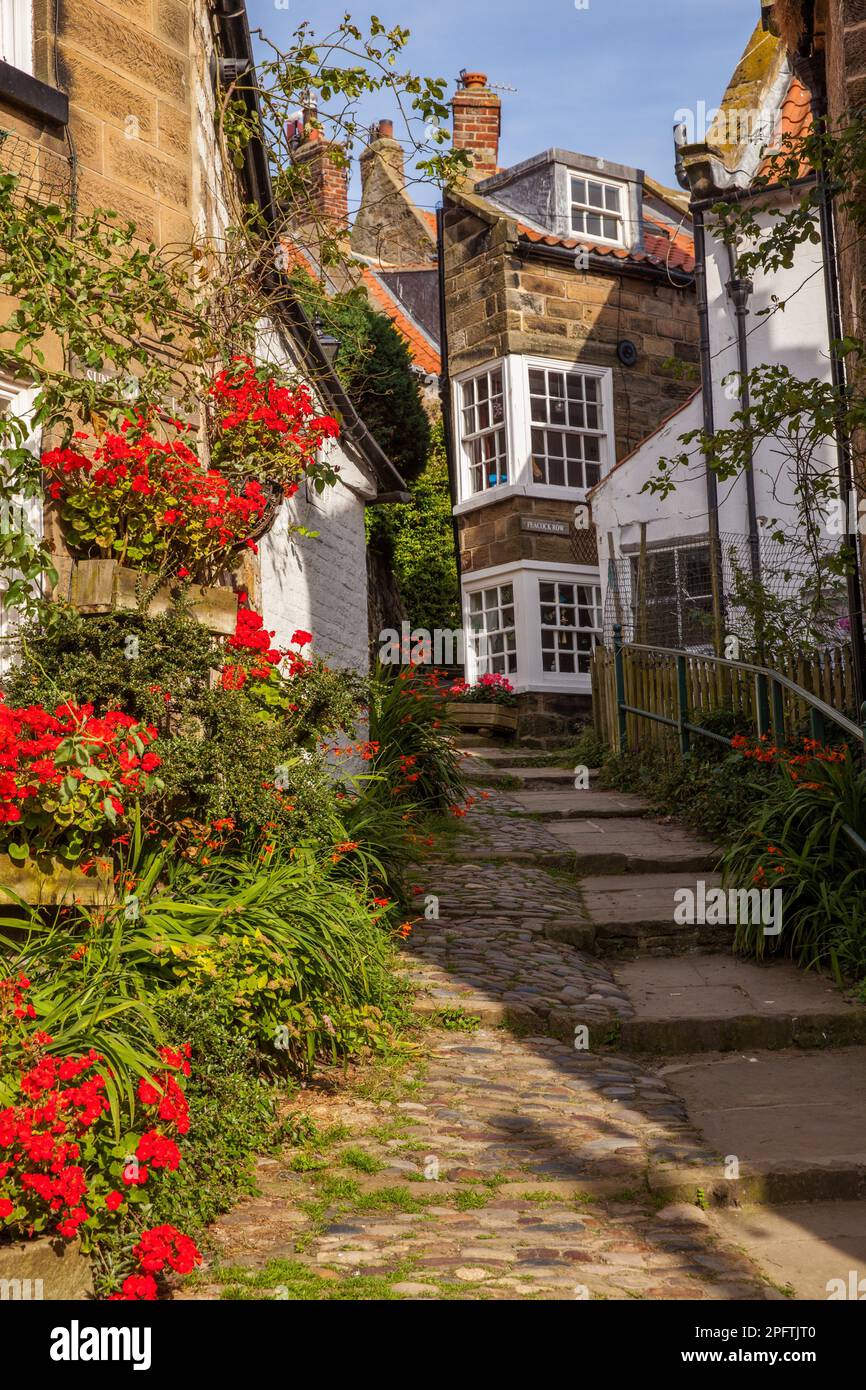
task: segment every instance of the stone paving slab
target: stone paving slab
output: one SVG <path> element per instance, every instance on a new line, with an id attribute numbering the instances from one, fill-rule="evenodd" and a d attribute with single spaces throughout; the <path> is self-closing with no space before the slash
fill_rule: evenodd
<path id="1" fill-rule="evenodd" d="M 844 1015 L 862 1011 L 850 1002 L 832 981 L 813 972 L 804 972 L 788 961 L 776 961 L 760 964 L 727 956 L 702 956 L 696 957 L 640 960 L 617 964 L 613 975 L 629 996 L 637 1019 L 726 1018 L 746 1013 L 770 1017 L 789 1014 Z"/>
<path id="2" fill-rule="evenodd" d="M 548 823 L 551 834 L 576 853 L 576 867 L 581 872 L 594 875 L 601 874 L 667 872 L 695 873 L 714 870 L 719 858 L 718 847 L 701 841 L 679 826 L 665 825 L 653 821 L 622 816 L 615 819 L 589 817 L 571 820 L 555 820 Z"/>
<path id="3" fill-rule="evenodd" d="M 586 875 L 580 881 L 581 896 L 587 917 L 594 927 L 597 948 L 606 955 L 631 955 L 640 952 L 650 955 L 676 955 L 696 951 L 730 951 L 734 931 L 728 926 L 685 926 L 674 922 L 675 892 L 684 887 L 694 887 L 697 880 L 683 872 Z M 721 886 L 721 878 L 713 873 L 701 872 L 700 879 L 707 888 Z"/>
<path id="4" fill-rule="evenodd" d="M 648 804 L 637 795 L 589 788 L 584 789 L 558 790 L 533 790 L 513 792 L 513 800 L 532 815 L 547 819 L 589 817 L 594 819 L 639 816 L 649 810 Z"/>
<path id="5" fill-rule="evenodd" d="M 748 1251 L 777 1283 L 791 1287 L 795 1298 L 803 1300 L 862 1299 L 866 1293 L 866 1284 L 860 1285 L 860 1280 L 866 1278 L 866 1203 L 841 1201 L 790 1205 L 772 1209 L 756 1207 L 733 1208 L 712 1213 L 712 1225 L 721 1237 Z"/>
<path id="6" fill-rule="evenodd" d="M 866 1009 L 847 998 L 828 978 L 802 971 L 786 960 L 759 964 L 725 955 L 640 959 L 615 965 L 614 977 L 632 1001 L 634 1011 L 629 1025 L 621 1032 L 620 1045 L 630 1051 L 669 1054 L 749 1048 L 773 1048 L 866 1042 Z"/>
<path id="7" fill-rule="evenodd" d="M 695 1123 L 702 1129 L 711 1145 L 724 1154 L 736 1155 L 740 1162 L 762 1170 L 792 1162 L 828 1170 L 866 1167 L 866 1070 L 861 1048 L 838 1048 L 829 1053 L 792 1050 L 746 1054 L 713 1054 L 681 1060 L 658 1069 L 658 1073 L 683 1099 Z"/>

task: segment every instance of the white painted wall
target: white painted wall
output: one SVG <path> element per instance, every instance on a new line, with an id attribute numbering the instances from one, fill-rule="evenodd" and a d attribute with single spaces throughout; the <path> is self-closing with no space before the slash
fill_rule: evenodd
<path id="1" fill-rule="evenodd" d="M 368 668 L 366 545 L 364 522 L 365 503 L 376 495 L 376 485 L 368 468 L 339 440 L 326 443 L 329 464 L 339 473 L 339 482 L 320 493 L 304 483 L 292 499 L 284 503 L 270 531 L 259 542 L 262 613 L 266 628 L 275 631 L 277 646 L 288 646 L 292 634 L 298 627 L 313 633 L 313 651 L 329 664 L 366 672 Z M 290 371 L 296 367 L 291 344 L 268 324 L 262 324 L 256 356 Z M 319 533 L 317 540 L 290 533 L 291 524 Z"/>
<path id="2" fill-rule="evenodd" d="M 266 627 L 277 632 L 277 646 L 287 646 L 292 633 L 299 627 L 313 633 L 313 650 L 329 664 L 365 672 L 368 668 L 366 556 L 363 498 L 372 496 L 375 488 L 344 452 L 337 457 L 342 481 L 320 495 L 303 486 L 291 501 L 283 505 L 275 523 L 259 546 L 263 615 Z M 321 533 L 319 539 L 292 536 L 287 528 L 291 522 Z"/>
<path id="3" fill-rule="evenodd" d="M 647 544 L 708 534 L 704 462 L 695 444 L 683 446 L 680 437 L 704 424 L 701 393 L 600 482 L 590 495 L 598 535 L 604 600 L 607 586 L 608 534 L 613 533 L 615 555 L 618 559 L 640 543 L 640 523 L 647 522 Z M 797 378 L 830 381 L 829 336 L 826 312 L 821 246 L 806 245 L 797 249 L 792 266 L 769 275 L 756 271 L 747 321 L 748 369 L 764 364 L 784 364 Z M 736 381 L 726 385 L 726 378 L 738 368 L 736 317 L 726 287 L 731 275 L 727 249 L 707 228 L 707 281 L 715 427 L 727 429 L 740 405 Z M 793 490 L 783 456 L 770 440 L 757 449 L 754 462 L 756 504 L 759 521 L 773 522 L 789 533 L 795 530 L 797 521 Z M 719 524 L 721 534 L 748 535 L 748 519 L 745 478 L 719 483 Z M 677 486 L 666 499 L 641 490 L 646 481 L 657 474 L 659 459 L 676 457 L 687 448 L 693 454 L 693 464 L 674 474 Z M 836 472 L 833 448 L 823 451 L 827 469 Z M 788 306 L 763 316 L 761 310 L 773 308 L 773 295 Z M 772 220 L 765 215 L 759 219 L 767 226 Z"/>

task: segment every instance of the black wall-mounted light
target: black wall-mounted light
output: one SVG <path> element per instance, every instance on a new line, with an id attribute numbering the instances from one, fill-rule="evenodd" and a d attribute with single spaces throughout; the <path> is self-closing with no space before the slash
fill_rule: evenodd
<path id="1" fill-rule="evenodd" d="M 638 351 L 636 346 L 631 340 L 622 340 L 617 345 L 617 356 L 622 365 L 629 367 L 634 367 L 638 359 Z"/>
<path id="2" fill-rule="evenodd" d="M 319 343 L 328 362 L 333 365 L 341 344 L 341 340 L 325 328 L 319 315 L 314 319 L 314 327 Z"/>

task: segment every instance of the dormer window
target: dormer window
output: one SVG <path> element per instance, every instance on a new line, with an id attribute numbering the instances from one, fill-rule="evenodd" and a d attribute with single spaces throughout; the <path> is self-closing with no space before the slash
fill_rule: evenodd
<path id="1" fill-rule="evenodd" d="M 578 236 L 620 244 L 624 244 L 624 234 L 623 187 L 619 184 L 586 176 L 571 176 L 570 183 L 570 223 L 572 233 Z"/>

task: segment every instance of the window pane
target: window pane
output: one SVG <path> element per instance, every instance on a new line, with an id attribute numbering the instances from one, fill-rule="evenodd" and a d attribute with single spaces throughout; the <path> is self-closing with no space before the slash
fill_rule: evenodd
<path id="1" fill-rule="evenodd" d="M 602 218 L 594 214 L 586 214 L 585 220 L 586 224 L 586 233 L 591 236 L 602 236 Z"/>
<path id="2" fill-rule="evenodd" d="M 510 585 L 503 585 L 500 589 L 500 602 L 504 605 L 513 603 L 513 586 L 509 584 Z"/>
<path id="3" fill-rule="evenodd" d="M 619 225 L 616 219 L 605 217 L 603 220 L 603 235 L 610 240 L 617 240 L 619 235 Z"/>
<path id="4" fill-rule="evenodd" d="M 572 200 L 576 203 L 585 204 L 587 201 L 586 181 L 575 177 L 572 181 Z"/>
<path id="5" fill-rule="evenodd" d="M 591 206 L 600 208 L 604 206 L 604 202 L 603 189 L 601 184 L 593 181 L 589 181 L 588 186 L 588 196 L 586 200 Z"/>
<path id="6" fill-rule="evenodd" d="M 542 603 L 555 602 L 555 585 L 551 583 L 540 583 L 540 596 Z"/>
<path id="7" fill-rule="evenodd" d="M 605 206 L 609 211 L 620 212 L 620 189 L 614 186 L 608 185 L 605 188 Z"/>

